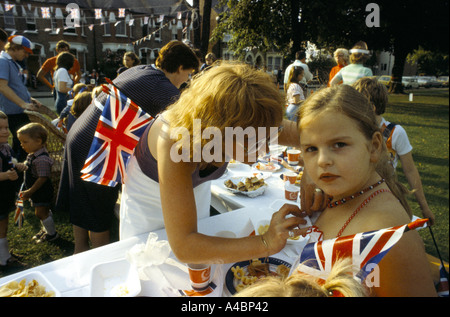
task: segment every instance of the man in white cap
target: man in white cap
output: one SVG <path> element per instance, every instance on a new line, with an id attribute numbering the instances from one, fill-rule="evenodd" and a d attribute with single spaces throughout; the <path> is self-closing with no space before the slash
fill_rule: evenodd
<path id="1" fill-rule="evenodd" d="M 13 148 L 19 161 L 25 160 L 27 154 L 23 150 L 20 145 L 16 131 L 22 126 L 30 122 L 23 110 L 38 110 L 41 104 L 33 99 L 25 86 L 23 78 L 23 69 L 17 62 L 26 59 L 32 52 L 32 42 L 25 37 L 20 35 L 9 36 L 5 49 L 0 55 L 0 110 L 4 112 L 8 117 L 9 127 L 13 136 Z"/>

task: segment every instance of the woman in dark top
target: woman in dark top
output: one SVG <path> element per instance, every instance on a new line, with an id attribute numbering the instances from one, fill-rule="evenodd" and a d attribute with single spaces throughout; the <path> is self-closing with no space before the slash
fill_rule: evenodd
<path id="1" fill-rule="evenodd" d="M 74 123 L 67 136 L 65 150 L 65 158 L 56 206 L 56 210 L 69 211 L 71 222 L 74 228 L 75 246 L 75 254 L 89 249 L 89 238 L 93 248 L 109 243 L 109 231 L 120 186 L 110 187 L 99 185 L 81 180 L 81 171 L 89 152 L 101 111 L 95 104 L 104 105 L 107 99 L 106 93 L 101 93 Z M 198 59 L 191 49 L 180 41 L 171 41 L 162 48 L 156 61 L 156 69 L 148 65 L 137 66 L 119 75 L 113 82 L 122 93 L 137 104 L 143 110 L 152 116 L 156 116 L 161 111 L 179 98 L 179 86 L 188 79 L 188 75 L 199 67 Z"/>

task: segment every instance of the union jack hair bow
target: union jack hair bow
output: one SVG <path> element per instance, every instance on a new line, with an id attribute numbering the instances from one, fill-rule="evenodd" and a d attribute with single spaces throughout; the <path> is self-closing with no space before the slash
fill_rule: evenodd
<path id="1" fill-rule="evenodd" d="M 367 276 L 389 251 L 400 239 L 404 232 L 418 228 L 423 227 L 429 219 L 417 219 L 409 224 L 383 229 L 330 239 L 307 244 L 303 250 L 294 267 L 296 267 L 295 271 L 318 277 L 325 280 L 330 272 L 335 262 L 341 258 L 350 258 L 352 262 L 353 267 L 360 271 L 354 274 L 355 279 L 363 282 Z"/>
<path id="2" fill-rule="evenodd" d="M 83 180 L 112 187 L 123 181 L 127 164 L 139 140 L 149 123 L 153 118 L 128 98 L 108 79 L 109 86 L 103 85 L 103 92 L 107 93 L 108 97 L 97 125 L 93 141 L 87 158 L 81 171 Z"/>

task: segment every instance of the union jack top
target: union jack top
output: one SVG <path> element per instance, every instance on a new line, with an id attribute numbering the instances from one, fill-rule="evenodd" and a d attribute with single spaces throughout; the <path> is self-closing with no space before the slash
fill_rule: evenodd
<path id="1" fill-rule="evenodd" d="M 353 267 L 359 271 L 354 276 L 358 281 L 362 282 L 372 270 L 376 264 L 378 264 L 387 253 L 400 239 L 404 232 L 423 226 L 429 219 L 418 219 L 408 224 L 367 232 L 310 243 L 306 245 L 293 267 L 297 266 L 296 271 L 318 277 L 325 280 L 330 272 L 333 265 L 340 258 L 346 257 L 352 260 Z"/>
<path id="2" fill-rule="evenodd" d="M 108 94 L 108 97 L 99 120 L 91 147 L 87 158 L 83 168 L 81 171 L 83 180 L 112 187 L 123 181 L 126 166 L 139 140 L 149 123 L 153 118 L 122 93 L 110 82 L 109 87 L 103 86 L 103 91 Z M 96 101 L 96 105 L 101 104 Z"/>

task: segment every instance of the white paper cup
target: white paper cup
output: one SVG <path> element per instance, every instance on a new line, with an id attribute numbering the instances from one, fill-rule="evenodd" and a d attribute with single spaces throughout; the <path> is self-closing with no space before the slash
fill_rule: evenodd
<path id="1" fill-rule="evenodd" d="M 287 172 L 283 174 L 283 179 L 285 182 L 289 182 L 291 184 L 295 184 L 295 183 L 297 179 L 297 174 L 291 171 L 287 171 Z"/>
<path id="2" fill-rule="evenodd" d="M 288 183 L 286 183 L 285 186 L 285 199 L 292 201 L 297 201 L 299 194 L 300 188 L 292 184 Z"/>
<path id="3" fill-rule="evenodd" d="M 288 163 L 288 164 L 293 165 L 297 165 L 299 162 L 300 154 L 301 154 L 300 150 L 291 149 L 287 151 Z"/>
<path id="4" fill-rule="evenodd" d="M 208 288 L 209 284 L 210 284 L 211 266 L 208 264 L 188 264 L 188 268 L 189 276 L 192 288 L 197 291 L 202 291 Z"/>

